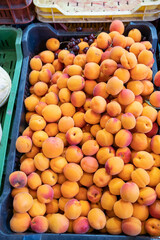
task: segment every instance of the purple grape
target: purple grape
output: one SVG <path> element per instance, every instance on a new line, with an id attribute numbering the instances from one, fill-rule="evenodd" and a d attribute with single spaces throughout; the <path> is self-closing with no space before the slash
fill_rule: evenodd
<path id="1" fill-rule="evenodd" d="M 72 48 L 70 51 L 70 53 L 75 55 L 75 53 Z"/>
<path id="2" fill-rule="evenodd" d="M 78 31 L 76 32 L 81 32 L 83 30 L 82 27 L 78 27 L 76 30 Z"/>
<path id="3" fill-rule="evenodd" d="M 79 50 L 79 46 L 77 45 L 76 44 L 73 48 L 74 53 L 75 52 L 78 52 Z"/>
<path id="4" fill-rule="evenodd" d="M 88 44 L 90 45 L 95 41 L 93 39 L 89 39 Z"/>
<path id="5" fill-rule="evenodd" d="M 77 44 L 78 44 L 82 41 L 79 39 L 78 39 L 74 42 Z"/>
<path id="6" fill-rule="evenodd" d="M 89 39 L 93 39 L 94 40 L 95 39 L 95 35 L 93 33 L 89 35 Z"/>
<path id="7" fill-rule="evenodd" d="M 88 42 L 88 37 L 84 37 L 83 40 L 84 42 Z"/>
<path id="8" fill-rule="evenodd" d="M 130 47 L 128 45 L 125 49 L 128 51 L 129 51 Z"/>
<path id="9" fill-rule="evenodd" d="M 150 48 L 149 51 L 151 51 L 154 55 L 155 51 L 153 48 L 152 48 Z"/>
<path id="10" fill-rule="evenodd" d="M 146 41 L 147 38 L 144 36 L 143 38 L 142 36 L 142 41 Z"/>
<path id="11" fill-rule="evenodd" d="M 56 59 L 58 59 L 58 53 L 54 53 L 55 60 Z"/>
<path id="12" fill-rule="evenodd" d="M 70 40 L 70 41 L 74 42 L 72 41 L 76 41 L 76 39 L 72 37 Z"/>
<path id="13" fill-rule="evenodd" d="M 86 46 L 83 50 L 84 53 L 86 54 L 89 48 L 87 47 Z"/>

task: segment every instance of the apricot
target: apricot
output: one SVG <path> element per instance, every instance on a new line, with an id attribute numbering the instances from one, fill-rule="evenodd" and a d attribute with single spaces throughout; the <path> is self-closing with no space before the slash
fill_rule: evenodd
<path id="1" fill-rule="evenodd" d="M 109 76 L 113 74 L 117 68 L 117 64 L 114 60 L 110 59 L 107 59 L 103 61 L 100 66 L 100 71 L 104 74 Z"/>
<path id="2" fill-rule="evenodd" d="M 13 188 L 11 192 L 11 196 L 14 198 L 16 195 L 17 194 L 21 192 L 28 192 L 29 194 L 29 189 L 27 187 L 24 187 L 20 188 Z"/>
<path id="3" fill-rule="evenodd" d="M 19 136 L 16 141 L 16 147 L 17 151 L 21 153 L 25 153 L 30 152 L 30 151 L 32 147 L 32 141 L 30 137 L 26 136 Z"/>
<path id="4" fill-rule="evenodd" d="M 131 152 L 129 148 L 128 147 L 124 147 L 122 148 L 118 148 L 116 152 L 116 156 L 122 158 L 125 164 L 129 162 L 130 162 L 131 158 Z"/>
<path id="5" fill-rule="evenodd" d="M 29 75 L 29 81 L 31 85 L 35 85 L 39 80 L 39 71 L 35 70 L 32 70 Z"/>
<path id="6" fill-rule="evenodd" d="M 130 236 L 135 236 L 139 234 L 140 234 L 141 230 L 141 222 L 138 218 L 132 217 L 129 218 L 122 221 L 122 231 L 126 234 Z"/>
<path id="7" fill-rule="evenodd" d="M 27 158 L 21 163 L 20 168 L 20 170 L 24 172 L 24 174 L 25 172 L 27 176 L 28 175 L 36 170 L 34 163 L 34 160 L 31 158 Z"/>
<path id="8" fill-rule="evenodd" d="M 135 42 L 140 42 L 141 40 L 141 32 L 137 29 L 135 29 L 137 28 L 130 30 L 128 34 L 129 37 L 133 38 Z"/>
<path id="9" fill-rule="evenodd" d="M 30 66 L 32 70 L 40 71 L 42 67 L 42 62 L 39 55 L 34 56 L 33 58 L 31 58 L 30 62 Z"/>
<path id="10" fill-rule="evenodd" d="M 47 231 L 48 229 L 48 221 L 46 217 L 42 216 L 37 216 L 33 218 L 31 222 L 31 228 L 34 232 L 39 233 L 43 233 Z"/>
<path id="11" fill-rule="evenodd" d="M 142 64 L 138 64 L 130 70 L 131 78 L 134 80 L 143 80 L 147 77 L 148 73 L 148 69 L 146 65 Z"/>
<path id="12" fill-rule="evenodd" d="M 86 173 L 84 172 L 80 180 L 80 184 L 81 184 L 86 187 L 90 187 L 93 183 L 93 175 L 89 173 Z"/>
<path id="13" fill-rule="evenodd" d="M 98 34 L 97 39 L 97 47 L 101 49 L 106 49 L 111 43 L 111 37 L 105 32 L 100 32 L 102 33 Z"/>
<path id="14" fill-rule="evenodd" d="M 122 56 L 125 52 L 124 48 L 121 47 L 121 46 L 115 46 L 111 49 L 110 53 L 109 58 L 113 60 L 118 63 L 120 62 L 121 55 Z M 118 70 L 117 68 L 116 72 Z"/>
<path id="15" fill-rule="evenodd" d="M 119 157 L 112 157 L 108 159 L 105 164 L 105 168 L 107 173 L 111 175 L 115 175 L 121 172 L 123 168 L 124 164 L 123 160 Z"/>
<path id="16" fill-rule="evenodd" d="M 147 219 L 149 215 L 149 210 L 147 206 L 139 204 L 140 203 L 134 203 L 133 206 L 133 217 L 137 218 L 141 221 L 143 221 L 147 220 Z"/>
<path id="17" fill-rule="evenodd" d="M 160 71 L 159 71 L 155 74 L 154 79 L 154 83 L 158 88 L 160 85 Z"/>
<path id="18" fill-rule="evenodd" d="M 98 168 L 98 163 L 96 159 L 97 158 L 91 157 L 86 157 L 82 158 L 81 162 L 81 166 L 84 171 L 88 173 L 94 173 Z"/>
<path id="19" fill-rule="evenodd" d="M 124 89 L 119 93 L 118 98 L 118 102 L 123 105 L 128 105 L 132 103 L 133 101 L 134 103 L 135 97 L 135 96 L 133 92 L 131 90 L 127 89 Z"/>
<path id="20" fill-rule="evenodd" d="M 81 203 L 76 199 L 72 199 L 68 201 L 65 205 L 64 211 L 65 215 L 68 219 L 74 220 L 78 218 L 81 214 L 82 209 L 81 207 Z"/>
<path id="21" fill-rule="evenodd" d="M 121 107 L 119 103 L 113 100 L 114 101 L 112 101 L 107 104 L 107 109 L 106 107 L 108 115 L 112 117 L 114 117 L 118 116 L 121 112 Z"/>
<path id="22" fill-rule="evenodd" d="M 111 118 L 106 122 L 105 126 L 105 130 L 110 133 L 113 134 L 117 133 L 121 128 L 121 121 L 119 119 L 115 118 Z"/>
<path id="23" fill-rule="evenodd" d="M 135 54 L 135 55 L 138 59 L 138 56 L 141 51 L 146 49 L 145 45 L 141 43 L 137 42 L 136 42 L 134 43 L 130 46 L 130 47 L 129 51 Z"/>
<path id="24" fill-rule="evenodd" d="M 132 203 L 128 202 L 129 201 L 125 201 L 121 199 L 117 201 L 116 201 L 113 207 L 114 212 L 116 216 L 122 219 L 126 219 L 131 217 L 133 213 L 133 207 Z"/>
<path id="25" fill-rule="evenodd" d="M 124 83 L 128 82 L 130 78 L 130 74 L 129 70 L 123 68 L 119 68 L 114 72 L 114 76 L 118 77 L 118 79 L 122 81 Z M 127 87 L 128 89 L 128 84 Z M 132 90 L 131 88 L 130 90 Z"/>
<path id="26" fill-rule="evenodd" d="M 27 176 L 24 172 L 20 171 L 16 171 L 12 172 L 9 176 L 9 183 L 10 183 L 12 187 L 17 188 L 17 189 L 25 187 L 27 183 Z"/>
<path id="27" fill-rule="evenodd" d="M 59 87 L 58 89 L 57 84 L 54 84 L 50 86 L 48 90 L 48 92 L 53 92 L 58 95 L 59 91 Z M 45 99 L 43 99 L 43 102 L 45 102 Z M 42 97 L 41 100 L 42 102 Z"/>
<path id="28" fill-rule="evenodd" d="M 96 140 L 99 145 L 103 147 L 107 147 L 113 144 L 113 135 L 105 130 L 104 128 L 103 130 L 99 130 L 96 135 Z"/>
<path id="29" fill-rule="evenodd" d="M 34 162 L 35 166 L 38 170 L 42 171 L 46 170 L 49 166 L 49 159 L 42 153 L 38 153 L 34 158 Z"/>
<path id="30" fill-rule="evenodd" d="M 108 184 L 112 177 L 111 175 L 107 173 L 105 168 L 100 168 L 94 173 L 93 177 L 93 181 L 96 186 L 100 187 L 104 187 Z"/>
<path id="31" fill-rule="evenodd" d="M 123 169 L 118 175 L 122 180 L 127 181 L 131 180 L 131 175 L 134 170 L 134 166 L 131 164 L 125 164 Z"/>
<path id="32" fill-rule="evenodd" d="M 152 150 L 155 154 L 160 154 L 160 147 L 159 149 L 160 143 L 160 136 L 158 135 L 156 135 L 152 137 L 150 145 Z"/>
<path id="33" fill-rule="evenodd" d="M 113 46 L 122 46 L 120 47 L 125 48 L 127 43 L 127 41 L 125 37 L 125 36 L 119 34 L 119 35 L 114 36 L 113 41 Z"/>
<path id="34" fill-rule="evenodd" d="M 71 95 L 71 104 L 72 102 L 73 106 L 78 107 L 82 107 L 84 104 L 86 100 L 86 96 L 84 92 L 82 91 L 75 91 L 77 92 L 73 92 Z"/>
<path id="35" fill-rule="evenodd" d="M 73 232 L 79 234 L 83 234 L 88 232 L 90 227 L 89 224 L 89 222 L 87 218 L 82 216 L 82 218 L 80 215 L 80 217 L 73 221 Z"/>
<path id="36" fill-rule="evenodd" d="M 82 168 L 77 164 L 75 163 L 68 163 L 68 165 L 67 163 L 63 169 L 64 176 L 69 180 L 72 181 L 79 181 L 83 174 Z"/>
<path id="37" fill-rule="evenodd" d="M 136 167 L 146 169 L 144 170 L 149 169 L 153 166 L 154 162 L 153 158 L 151 154 L 145 151 L 140 151 L 136 153 L 133 159 L 133 162 Z"/>
<path id="38" fill-rule="evenodd" d="M 55 59 L 52 64 L 53 64 L 55 71 L 62 71 L 63 69 L 63 63 L 62 63 L 57 59 Z"/>
<path id="39" fill-rule="evenodd" d="M 12 231 L 19 233 L 25 232 L 29 227 L 30 225 L 31 219 L 28 213 L 14 213 L 10 221 L 10 227 Z"/>
<path id="40" fill-rule="evenodd" d="M 77 146 L 69 146 L 66 151 L 66 158 L 68 162 L 79 163 L 82 158 L 83 158 L 83 154 L 81 149 Z"/>
<path id="41" fill-rule="evenodd" d="M 144 88 L 141 94 L 143 96 L 147 96 L 151 94 L 154 90 L 154 86 L 153 83 L 147 80 L 143 80 L 142 83 L 144 87 Z"/>
<path id="42" fill-rule="evenodd" d="M 79 54 L 77 55 L 76 55 L 73 61 L 74 64 L 77 65 L 81 66 L 83 69 L 86 63 L 86 54 Z"/>
<path id="43" fill-rule="evenodd" d="M 32 115 L 30 119 L 29 124 L 30 129 L 32 129 L 34 131 L 39 131 L 44 129 L 46 125 L 46 122 L 43 117 L 36 115 Z"/>
<path id="44" fill-rule="evenodd" d="M 153 58 L 153 53 L 151 51 L 147 50 L 143 50 L 139 53 L 138 58 L 138 63 L 145 64 L 146 66 L 150 66 L 152 64 Z"/>
<path id="45" fill-rule="evenodd" d="M 84 48 L 88 47 L 89 49 L 89 44 L 87 43 L 88 42 L 82 41 L 78 44 L 79 48 L 79 53 L 81 54 L 85 53 L 83 52 Z"/>
<path id="46" fill-rule="evenodd" d="M 97 85 L 97 82 L 93 80 L 86 80 L 85 83 L 84 92 L 90 95 L 93 95 L 93 91 L 95 86 Z"/>
<path id="47" fill-rule="evenodd" d="M 150 181 L 150 178 L 148 173 L 142 168 L 138 168 L 134 170 L 131 174 L 132 181 L 136 183 L 140 188 L 143 188 L 147 186 L 145 185 L 148 185 Z"/>
<path id="48" fill-rule="evenodd" d="M 58 124 L 56 123 L 48 123 L 45 128 L 45 131 L 49 137 L 53 137 L 57 135 L 58 133 Z"/>
<path id="49" fill-rule="evenodd" d="M 84 70 L 84 74 L 85 78 L 90 79 L 88 80 L 93 80 L 98 78 L 100 73 L 100 67 L 97 63 L 93 62 L 89 62 L 85 64 Z"/>
<path id="50" fill-rule="evenodd" d="M 151 187 L 156 187 L 156 186 L 160 181 L 160 169 L 156 167 L 152 167 L 149 172 L 150 181 L 148 185 Z"/>
<path id="51" fill-rule="evenodd" d="M 50 81 L 51 85 L 53 84 L 57 84 L 57 82 L 60 76 L 62 76 L 62 72 L 60 71 L 58 71 L 54 73 L 51 77 Z"/>
<path id="52" fill-rule="evenodd" d="M 129 129 L 127 130 L 133 129 L 136 125 L 136 120 L 133 114 L 128 112 L 124 114 L 122 114 L 121 118 L 121 122 L 124 129 Z"/>
<path id="53" fill-rule="evenodd" d="M 61 192 L 63 196 L 63 197 L 68 198 L 72 198 L 78 194 L 79 190 L 79 184 L 78 186 L 77 182 L 65 181 L 66 182 L 62 183 L 61 188 Z"/>
<path id="54" fill-rule="evenodd" d="M 90 47 L 87 52 L 86 55 L 86 61 L 88 62 L 92 62 L 99 63 L 101 59 L 102 55 L 102 51 L 100 49 L 93 46 L 94 47 Z"/>
<path id="55" fill-rule="evenodd" d="M 156 192 L 153 188 L 149 187 L 145 187 L 141 189 L 140 190 L 140 195 L 139 193 L 138 203 L 148 206 L 152 205 L 155 201 L 157 196 L 156 193 Z"/>
<path id="56" fill-rule="evenodd" d="M 75 197 L 76 199 L 83 202 L 83 201 L 86 202 L 88 202 L 84 200 L 87 200 L 87 189 L 83 187 L 81 187 L 79 188 L 79 192 Z M 83 208 L 83 205 L 82 207 L 82 211 L 83 213 L 83 209 L 84 211 L 86 210 L 84 209 L 85 207 Z M 83 204 L 88 206 L 88 204 L 86 203 Z M 82 213 L 80 214 L 82 215 Z"/>
<path id="57" fill-rule="evenodd" d="M 33 203 L 33 199 L 31 195 L 27 192 L 21 192 L 17 194 L 16 195 L 14 198 L 13 202 L 13 206 L 14 210 L 18 213 L 24 213 L 26 212 L 32 207 Z"/>
<path id="58" fill-rule="evenodd" d="M 126 37 L 127 44 L 126 42 L 126 47 L 129 46 L 129 47 L 134 43 L 135 43 L 134 39 L 130 37 Z"/>
<path id="59" fill-rule="evenodd" d="M 27 182 L 27 183 L 30 189 L 31 188 L 32 190 L 36 190 L 42 183 L 40 176 L 35 172 L 32 172 L 32 173 L 28 175 Z"/>
<path id="60" fill-rule="evenodd" d="M 44 118 L 47 122 L 55 122 L 60 119 L 62 113 L 60 107 L 56 105 L 52 104 L 49 105 L 48 105 L 42 110 L 42 114 Z"/>
<path id="61" fill-rule="evenodd" d="M 96 155 L 97 161 L 98 159 L 99 164 L 105 164 L 108 159 L 108 158 L 116 156 L 115 155 L 115 150 L 111 147 L 103 147 L 99 149 Z"/>
<path id="62" fill-rule="evenodd" d="M 37 196 L 38 200 L 42 203 L 48 203 L 52 201 L 53 199 L 54 194 L 53 190 L 51 186 L 47 184 L 42 184 L 44 185 L 39 186 L 37 190 Z"/>
<path id="63" fill-rule="evenodd" d="M 64 57 L 64 58 L 63 62 L 65 66 L 70 66 L 68 69 L 67 73 L 70 75 L 71 73 L 72 75 L 72 70 L 75 71 L 76 69 L 76 71 L 79 69 L 74 67 L 70 68 L 72 64 L 73 67 L 73 63 L 74 61 L 75 55 L 71 53 L 68 54 Z"/>
<path id="64" fill-rule="evenodd" d="M 48 214 L 57 213 L 59 208 L 58 207 L 58 200 L 54 199 L 52 201 L 46 204 L 46 213 Z"/>
<path id="65" fill-rule="evenodd" d="M 131 145 L 130 145 L 133 150 L 138 151 L 142 151 L 146 149 L 148 145 L 147 136 L 143 133 L 133 133 L 132 138 L 132 140 Z"/>
<path id="66" fill-rule="evenodd" d="M 44 141 L 42 145 L 42 151 L 46 157 L 52 158 L 60 156 L 62 154 L 64 147 L 63 141 L 60 138 L 56 137 L 50 137 Z"/>
<path id="67" fill-rule="evenodd" d="M 128 182 L 126 183 L 122 186 L 120 190 L 120 194 L 121 198 L 125 201 L 128 201 L 132 203 L 136 202 L 139 196 L 139 189 L 137 185 L 133 182 Z"/>
<path id="68" fill-rule="evenodd" d="M 129 81 L 127 85 L 127 89 L 129 89 L 133 92 L 135 96 L 139 95 L 143 92 L 144 88 L 143 82 L 141 81 Z"/>
<path id="69" fill-rule="evenodd" d="M 69 51 L 67 50 L 61 50 L 58 54 L 58 58 L 59 62 L 64 63 L 64 59 L 69 53 Z"/>
<path id="70" fill-rule="evenodd" d="M 59 184 L 54 184 L 56 185 L 52 186 L 52 188 L 54 192 L 54 197 L 52 198 L 56 199 L 59 199 L 61 197 L 61 193 L 60 189 L 61 185 Z M 58 177 L 59 177 L 59 176 L 58 175 Z M 54 202 L 53 201 L 53 203 L 54 203 Z M 52 204 L 51 203 L 51 205 L 52 205 Z"/>
<path id="71" fill-rule="evenodd" d="M 94 208 L 90 210 L 88 214 L 88 220 L 91 227 L 97 230 L 103 229 L 105 227 L 106 223 L 106 218 L 104 212 L 100 209 L 96 208 Z"/>
<path id="72" fill-rule="evenodd" d="M 160 97 L 160 92 L 159 91 L 155 91 L 150 95 L 149 100 L 150 102 L 154 107 L 159 108 L 160 106 L 160 102 L 159 104 L 160 100 L 159 101 Z"/>
<path id="73" fill-rule="evenodd" d="M 117 197 L 116 196 L 111 194 L 109 191 L 105 191 L 102 196 L 101 199 L 101 205 L 103 209 L 108 210 L 112 210 L 113 208 L 114 203 L 117 201 Z"/>
<path id="74" fill-rule="evenodd" d="M 46 211 L 46 207 L 45 203 L 41 203 L 38 199 L 33 199 L 33 204 L 29 211 L 29 214 L 31 217 L 42 216 L 44 215 Z"/>
<path id="75" fill-rule="evenodd" d="M 105 100 L 109 95 L 107 92 L 107 86 L 106 88 L 107 84 L 105 82 L 101 82 L 99 83 L 94 87 L 93 94 L 95 96 L 100 96 L 104 98 Z"/>
<path id="76" fill-rule="evenodd" d="M 43 184 L 47 184 L 51 186 L 55 185 L 56 184 L 58 179 L 58 175 L 51 170 L 50 169 L 46 169 L 48 170 L 43 171 L 41 175 L 41 179 L 43 183 Z"/>
<path id="77" fill-rule="evenodd" d="M 118 235 L 122 233 L 122 223 L 120 219 L 116 217 L 112 217 L 108 219 L 106 223 L 106 226 L 107 232 L 114 235 Z"/>
<path id="78" fill-rule="evenodd" d="M 108 94 L 115 95 L 119 94 L 120 92 L 123 88 L 123 83 L 122 81 L 117 78 L 119 77 L 112 77 L 112 79 L 111 77 L 107 83 L 107 86 L 106 86 Z"/>
<path id="79" fill-rule="evenodd" d="M 82 151 L 84 155 L 88 155 L 92 156 L 92 155 L 96 154 L 99 149 L 99 147 L 98 143 L 94 140 L 89 140 L 85 142 L 82 146 Z"/>
<path id="80" fill-rule="evenodd" d="M 155 218 L 149 218 L 145 223 L 145 228 L 148 234 L 152 236 L 159 236 L 160 234 L 160 227 L 159 229 L 160 220 Z"/>
<path id="81" fill-rule="evenodd" d="M 140 102 L 134 101 L 132 103 L 127 106 L 126 105 L 125 112 L 126 113 L 132 113 L 134 116 L 136 118 L 142 114 L 143 108 L 142 104 Z"/>
<path id="82" fill-rule="evenodd" d="M 124 32 L 124 25 L 122 21 L 118 20 L 113 20 L 111 24 L 110 25 L 109 30 L 110 32 L 115 31 L 119 32 L 121 34 L 125 33 Z"/>
<path id="83" fill-rule="evenodd" d="M 99 124 L 94 124 L 96 125 L 92 125 L 90 129 L 90 131 L 93 137 L 96 137 L 97 132 L 102 129 Z"/>
<path id="84" fill-rule="evenodd" d="M 120 190 L 121 188 L 125 183 L 122 179 L 118 178 L 114 178 L 112 179 L 111 179 L 108 185 L 110 193 L 114 195 L 120 195 Z"/>
<path id="85" fill-rule="evenodd" d="M 42 111 L 44 108 L 45 107 L 48 105 L 44 102 L 40 102 L 35 106 L 35 110 L 38 115 L 42 115 Z"/>
<path id="86" fill-rule="evenodd" d="M 134 68 L 135 67 L 137 63 L 137 59 L 135 55 L 133 54 L 135 53 L 130 52 L 125 52 L 122 56 L 121 55 L 120 62 L 124 68 L 129 69 L 129 70 Z"/>
<path id="87" fill-rule="evenodd" d="M 89 187 L 87 192 L 87 196 L 88 200 L 92 203 L 96 203 L 100 201 L 102 194 L 102 189 L 94 185 L 93 185 Z"/>
<path id="88" fill-rule="evenodd" d="M 64 215 L 59 213 L 54 213 L 56 214 L 51 214 L 51 215 L 48 219 L 49 225 L 49 229 L 52 231 L 50 232 L 57 233 L 63 233 L 67 231 L 69 226 L 69 221 Z"/>
<path id="89" fill-rule="evenodd" d="M 119 147 L 126 147 L 130 145 L 132 141 L 132 136 L 131 132 L 125 129 L 121 129 L 117 134 L 116 132 L 115 139 L 115 144 Z"/>

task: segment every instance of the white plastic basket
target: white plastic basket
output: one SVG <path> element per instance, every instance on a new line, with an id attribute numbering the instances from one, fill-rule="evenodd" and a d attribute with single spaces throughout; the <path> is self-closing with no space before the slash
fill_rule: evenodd
<path id="1" fill-rule="evenodd" d="M 32 0 L 36 7 L 37 18 L 43 22 L 110 22 L 114 19 L 122 19 L 123 21 L 140 20 L 144 20 L 151 21 L 159 18 L 160 14 L 160 0 L 116 0 L 118 1 L 113 0 L 101 1 L 103 0 L 96 1 L 98 0 L 71 0 L 73 1 L 67 0 Z"/>

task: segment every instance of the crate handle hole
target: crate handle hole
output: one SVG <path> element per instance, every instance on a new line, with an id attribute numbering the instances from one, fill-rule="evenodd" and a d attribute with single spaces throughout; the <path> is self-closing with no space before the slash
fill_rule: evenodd
<path id="1" fill-rule="evenodd" d="M 69 2 L 68 1 L 67 6 L 69 6 Z"/>
<path id="2" fill-rule="evenodd" d="M 93 2 L 91 2 L 91 6 L 93 6 Z"/>
<path id="3" fill-rule="evenodd" d="M 6 39 L 5 42 L 8 47 L 9 47 L 8 41 Z"/>
<path id="4" fill-rule="evenodd" d="M 129 2 L 127 0 L 126 4 L 129 5 Z"/>
<path id="5" fill-rule="evenodd" d="M 4 48 L 4 43 L 2 39 L 1 42 L 1 43 Z"/>
<path id="6" fill-rule="evenodd" d="M 118 6 L 120 5 L 119 1 L 117 2 Z"/>

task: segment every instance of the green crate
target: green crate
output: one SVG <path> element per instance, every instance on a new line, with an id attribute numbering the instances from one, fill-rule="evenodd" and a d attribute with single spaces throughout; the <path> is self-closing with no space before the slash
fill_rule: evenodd
<path id="1" fill-rule="evenodd" d="M 2 126 L 2 132 L 3 130 L 0 146 L 0 188 L 2 184 L 2 179 L 5 162 L 6 157 L 7 159 L 7 154 L 10 144 L 10 129 L 14 110 L 14 106 L 16 97 L 20 75 L 23 57 L 21 48 L 22 30 L 11 27 L 2 26 L 1 28 L 0 26 L 0 66 L 6 70 L 10 76 L 12 83 L 11 91 L 8 100 L 5 105 L 0 108 L 0 122 Z"/>

